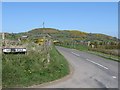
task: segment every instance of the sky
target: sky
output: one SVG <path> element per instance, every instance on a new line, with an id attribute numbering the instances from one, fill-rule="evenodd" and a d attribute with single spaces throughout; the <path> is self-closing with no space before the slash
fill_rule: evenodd
<path id="1" fill-rule="evenodd" d="M 25 32 L 31 30 L 35 28 L 42 28 L 42 24 L 44 21 L 46 29 L 47 28 L 54 28 L 62 30 L 78 30 L 89 33 L 99 33 L 106 34 L 111 36 L 118 37 L 118 3 L 116 2 L 3 2 L 2 5 L 2 31 L 5 32 L 16 33 L 21 32 Z"/>

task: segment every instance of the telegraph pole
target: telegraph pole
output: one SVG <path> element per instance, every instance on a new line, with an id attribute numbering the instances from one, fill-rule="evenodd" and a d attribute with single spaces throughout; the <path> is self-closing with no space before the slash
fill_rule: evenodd
<path id="1" fill-rule="evenodd" d="M 4 40 L 5 39 L 4 32 L 2 34 L 2 39 Z"/>
<path id="2" fill-rule="evenodd" d="M 3 45 L 5 45 L 5 33 L 3 31 L 2 35 Z"/>
<path id="3" fill-rule="evenodd" d="M 47 61 L 49 64 L 50 60 L 50 55 L 49 53 L 50 49 L 49 51 L 50 45 L 49 47 L 50 40 L 45 36 L 48 36 L 47 32 L 44 30 L 42 31 L 44 31 L 44 35 L 46 35 L 42 38 L 44 38 L 44 49 L 47 55 Z M 43 21 L 43 29 L 45 29 L 45 23 Z"/>

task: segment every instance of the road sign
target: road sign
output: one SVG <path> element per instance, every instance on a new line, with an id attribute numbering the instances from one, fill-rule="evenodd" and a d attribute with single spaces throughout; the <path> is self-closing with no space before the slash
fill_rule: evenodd
<path id="1" fill-rule="evenodd" d="M 27 50 L 26 48 L 3 48 L 2 51 L 4 54 L 8 54 L 12 53 L 15 54 L 19 53 L 24 54 L 28 51 Z"/>

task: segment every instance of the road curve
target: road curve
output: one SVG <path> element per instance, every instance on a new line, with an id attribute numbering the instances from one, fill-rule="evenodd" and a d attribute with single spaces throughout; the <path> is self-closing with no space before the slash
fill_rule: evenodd
<path id="1" fill-rule="evenodd" d="M 105 60 L 104 58 L 91 54 L 90 54 L 86 52 L 79 51 L 77 50 L 71 49 L 60 47 L 56 46 L 58 47 L 56 47 L 59 52 L 63 55 L 72 66 L 74 68 L 74 72 L 71 77 L 70 76 L 67 80 L 63 80 L 57 83 L 45 85 L 46 86 L 42 86 L 42 88 L 118 88 L 118 62 L 113 61 L 109 60 Z M 38 88 L 41 88 L 41 85 L 37 85 L 34 87 Z"/>

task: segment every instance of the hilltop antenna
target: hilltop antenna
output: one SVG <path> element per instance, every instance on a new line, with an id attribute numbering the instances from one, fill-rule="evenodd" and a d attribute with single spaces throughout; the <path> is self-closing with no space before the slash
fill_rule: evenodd
<path id="1" fill-rule="evenodd" d="M 43 21 L 43 28 L 45 28 L 45 23 Z"/>

